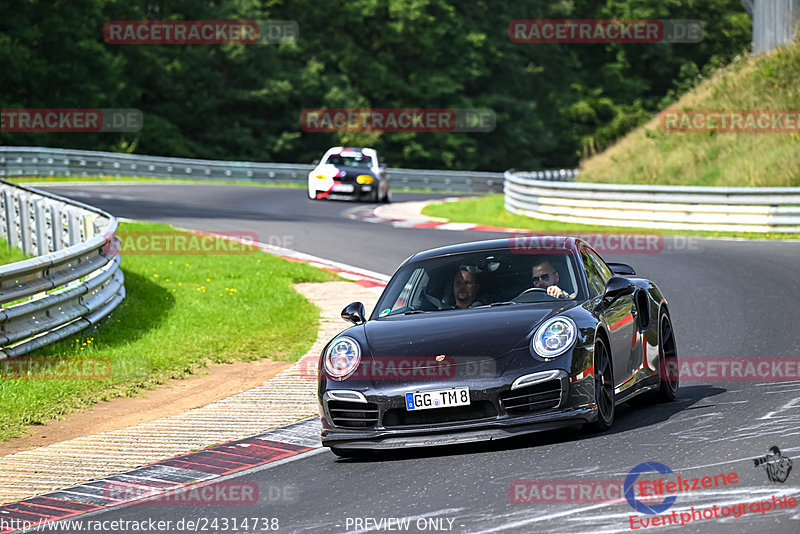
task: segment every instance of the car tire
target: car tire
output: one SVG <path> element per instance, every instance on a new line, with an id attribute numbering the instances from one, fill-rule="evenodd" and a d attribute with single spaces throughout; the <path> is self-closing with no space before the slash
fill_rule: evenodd
<path id="1" fill-rule="evenodd" d="M 387 187 L 386 193 L 382 199 L 382 203 L 387 204 L 391 203 L 391 189 Z"/>
<path id="2" fill-rule="evenodd" d="M 675 400 L 679 384 L 679 375 L 678 356 L 674 333 L 669 315 L 664 309 L 659 315 L 658 330 L 659 358 L 659 388 L 654 393 L 652 399 L 657 402 L 670 402 Z"/>
<path id="3" fill-rule="evenodd" d="M 603 339 L 598 337 L 595 342 L 594 351 L 594 364 L 595 399 L 597 406 L 597 420 L 590 425 L 590 429 L 597 432 L 604 432 L 611 428 L 613 424 L 615 416 L 615 397 L 613 371 L 611 356 L 606 344 Z"/>

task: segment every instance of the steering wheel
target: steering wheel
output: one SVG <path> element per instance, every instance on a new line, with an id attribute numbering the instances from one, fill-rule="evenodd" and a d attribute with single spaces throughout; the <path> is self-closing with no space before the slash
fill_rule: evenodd
<path id="1" fill-rule="evenodd" d="M 533 287 L 525 290 L 514 298 L 512 301 L 516 301 L 525 295 L 531 293 L 543 293 L 548 296 L 554 299 L 558 297 L 553 297 L 547 294 L 547 290 L 544 288 Z"/>

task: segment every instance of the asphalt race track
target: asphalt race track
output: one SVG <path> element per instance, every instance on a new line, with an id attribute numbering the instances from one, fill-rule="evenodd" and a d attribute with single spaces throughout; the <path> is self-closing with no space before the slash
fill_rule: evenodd
<path id="1" fill-rule="evenodd" d="M 686 479 L 736 471 L 738 484 L 695 492 L 690 500 L 680 495 L 671 511 L 767 499 L 774 495 L 800 498 L 800 463 L 785 482 L 769 482 L 765 470 L 752 462 L 776 445 L 788 458 L 800 458 L 800 382 L 707 381 L 682 382 L 677 402 L 661 405 L 631 404 L 618 407 L 614 429 L 601 435 L 565 430 L 496 442 L 396 453 L 365 461 L 339 461 L 326 448 L 235 475 L 238 480 L 256 482 L 264 498 L 249 506 L 130 506 L 102 511 L 91 519 L 278 518 L 279 532 L 379 532 L 398 526 L 387 518 L 410 518 L 409 532 L 620 532 L 643 527 L 629 522 L 629 516 L 641 518 L 624 499 L 615 504 L 555 499 L 550 502 L 512 502 L 509 489 L 514 481 L 563 481 L 560 486 L 595 481 L 623 481 L 630 470 L 642 462 L 661 462 Z M 666 247 L 658 254 L 602 255 L 609 261 L 631 263 L 639 275 L 656 281 L 668 299 L 682 360 L 735 357 L 800 358 L 798 338 L 800 290 L 798 282 L 800 242 L 693 239 Z M 401 228 L 350 220 L 345 213 L 361 204 L 307 200 L 305 189 L 167 184 L 88 185 L 42 188 L 104 209 L 119 217 L 165 222 L 181 227 L 216 232 L 255 232 L 260 241 L 390 275 L 401 261 L 416 251 L 442 245 L 503 236 L 486 232 Z M 800 508 L 765 512 L 749 512 L 740 517 L 693 522 L 681 527 L 654 526 L 646 531 L 723 532 L 800 532 Z M 434 196 L 394 193 L 395 202 Z"/>

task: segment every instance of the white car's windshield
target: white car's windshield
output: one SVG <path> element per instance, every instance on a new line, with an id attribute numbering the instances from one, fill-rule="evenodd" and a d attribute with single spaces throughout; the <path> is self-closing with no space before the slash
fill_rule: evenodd
<path id="1" fill-rule="evenodd" d="M 325 163 L 341 167 L 351 167 L 369 169 L 372 164 L 372 160 L 370 157 L 361 155 L 359 156 L 353 156 L 331 155 Z"/>

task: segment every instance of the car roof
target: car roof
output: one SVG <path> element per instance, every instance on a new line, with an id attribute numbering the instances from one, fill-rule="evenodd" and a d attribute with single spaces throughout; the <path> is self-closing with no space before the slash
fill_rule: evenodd
<path id="1" fill-rule="evenodd" d="M 360 153 L 365 156 L 375 159 L 377 158 L 377 153 L 374 149 L 366 147 L 349 147 L 338 146 L 329 148 L 322 158 L 326 158 L 336 154 L 340 154 L 342 152 L 351 152 Z"/>
<path id="2" fill-rule="evenodd" d="M 549 250 L 562 250 L 575 252 L 582 241 L 580 239 L 568 236 L 542 236 L 538 235 L 532 236 L 521 235 L 507 238 L 471 242 L 445 246 L 419 252 L 408 258 L 404 263 L 423 260 L 455 254 L 488 251 L 529 252 L 536 249 Z"/>

